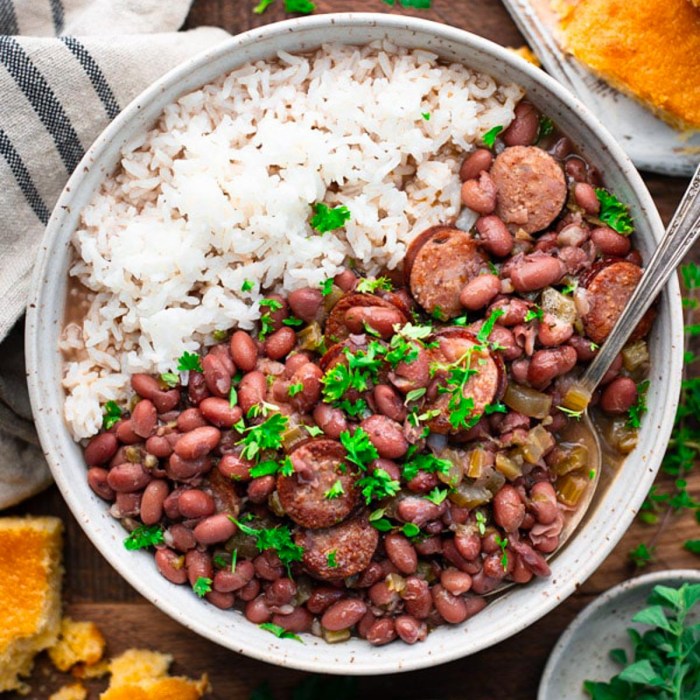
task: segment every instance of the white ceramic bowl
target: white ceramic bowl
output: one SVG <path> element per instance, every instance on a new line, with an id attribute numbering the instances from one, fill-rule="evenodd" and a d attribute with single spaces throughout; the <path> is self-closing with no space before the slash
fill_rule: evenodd
<path id="1" fill-rule="evenodd" d="M 332 646 L 307 634 L 304 644 L 276 638 L 244 620 L 239 613 L 224 612 L 195 598 L 189 589 L 168 584 L 156 570 L 151 552 L 128 552 L 122 545 L 124 530 L 87 486 L 81 450 L 72 440 L 62 418 L 61 359 L 57 346 L 65 308 L 70 237 L 77 225 L 81 209 L 88 203 L 103 177 L 114 169 L 122 145 L 151 126 L 165 105 L 247 61 L 272 57 L 278 49 L 293 52 L 311 50 L 323 42 L 364 43 L 385 37 L 402 46 L 428 48 L 443 57 L 489 73 L 502 81 L 516 81 L 527 90 L 529 99 L 555 121 L 603 172 L 608 186 L 630 205 L 637 227 L 637 244 L 647 258 L 662 232 L 661 222 L 646 187 L 621 148 L 588 110 L 547 75 L 501 47 L 463 31 L 419 19 L 377 14 L 336 14 L 287 21 L 247 32 L 213 48 L 170 72 L 130 104 L 92 146 L 70 180 L 51 217 L 37 264 L 27 322 L 27 356 L 30 391 L 40 439 L 57 483 L 78 521 L 107 560 L 146 598 L 187 627 L 227 648 L 271 663 L 323 673 L 378 674 L 421 668 L 469 655 L 513 635 L 549 612 L 596 569 L 625 531 L 649 489 L 661 460 L 674 417 L 682 365 L 682 322 L 679 289 L 674 278 L 663 294 L 651 339 L 652 381 L 639 445 L 605 493 L 600 493 L 580 531 L 552 561 L 552 576 L 509 591 L 464 625 L 440 628 L 423 643 L 408 647 L 400 642 L 377 649 L 358 639 Z"/>

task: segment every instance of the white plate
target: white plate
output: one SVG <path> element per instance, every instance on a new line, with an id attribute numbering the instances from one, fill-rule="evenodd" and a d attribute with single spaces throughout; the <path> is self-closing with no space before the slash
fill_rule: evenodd
<path id="1" fill-rule="evenodd" d="M 598 117 L 623 147 L 638 168 L 668 175 L 691 176 L 700 160 L 700 131 L 690 136 L 674 129 L 636 101 L 622 94 L 597 77 L 574 58 L 562 50 L 555 37 L 556 19 L 547 0 L 503 0 L 504 4 L 546 70 L 581 99 Z"/>
<path id="2" fill-rule="evenodd" d="M 626 581 L 601 595 L 578 615 L 560 638 L 550 656 L 541 679 L 537 700 L 590 700 L 583 690 L 584 680 L 607 681 L 623 669 L 611 660 L 609 654 L 611 649 L 622 648 L 627 651 L 629 660 L 633 659 L 627 628 L 632 627 L 644 632 L 650 627 L 631 623 L 632 617 L 646 606 L 646 601 L 654 586 L 659 585 L 678 587 L 685 582 L 700 583 L 700 570 L 672 570 L 652 573 Z M 694 620 L 700 619 L 700 612 L 696 609 L 690 617 Z"/>

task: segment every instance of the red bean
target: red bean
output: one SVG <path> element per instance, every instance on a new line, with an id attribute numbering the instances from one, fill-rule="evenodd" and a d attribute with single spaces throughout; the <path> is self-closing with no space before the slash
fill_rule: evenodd
<path id="1" fill-rule="evenodd" d="M 208 494 L 198 489 L 186 489 L 180 495 L 178 501 L 178 508 L 183 517 L 194 519 L 205 517 L 211 515 L 215 512 L 215 506 L 214 499 Z"/>
<path id="2" fill-rule="evenodd" d="M 131 385 L 135 392 L 142 398 L 152 400 L 155 395 L 161 392 L 161 388 L 157 380 L 149 375 L 145 374 L 134 374 L 131 378 Z"/>
<path id="3" fill-rule="evenodd" d="M 252 600 L 257 597 L 260 591 L 261 586 L 258 580 L 254 578 L 251 581 L 238 591 L 237 596 L 242 600 L 247 602 Z"/>
<path id="4" fill-rule="evenodd" d="M 113 516 L 119 518 L 135 518 L 139 516 L 140 512 L 140 505 L 142 497 L 142 492 L 120 492 L 116 494 L 115 502 L 110 511 Z"/>
<path id="5" fill-rule="evenodd" d="M 482 247 L 497 257 L 504 257 L 510 254 L 513 249 L 514 243 L 514 239 L 504 222 L 498 217 L 494 215 L 480 217 L 476 223 L 476 228 L 480 236 Z"/>
<path id="6" fill-rule="evenodd" d="M 414 576 L 410 576 L 406 578 L 404 591 L 402 593 L 405 608 L 407 612 L 416 618 L 421 619 L 427 618 L 430 614 L 433 606 L 433 602 L 428 583 L 424 580 Z"/>
<path id="7" fill-rule="evenodd" d="M 185 553 L 193 549 L 197 546 L 197 541 L 192 530 L 185 526 L 179 523 L 170 526 L 169 530 L 169 537 L 171 546 L 178 551 Z"/>
<path id="8" fill-rule="evenodd" d="M 610 256 L 623 257 L 630 252 L 631 244 L 629 238 L 620 234 L 608 227 L 597 227 L 591 233 L 591 239 L 604 256 Z"/>
<path id="9" fill-rule="evenodd" d="M 285 370 L 284 375 L 291 379 L 297 371 L 307 364 L 312 363 L 310 358 L 305 352 L 298 352 L 291 355 L 285 360 Z"/>
<path id="10" fill-rule="evenodd" d="M 482 171 L 488 171 L 493 163 L 493 155 L 488 149 L 480 148 L 474 151 L 466 157 L 461 166 L 459 175 L 462 182 L 477 178 Z"/>
<path id="11" fill-rule="evenodd" d="M 393 420 L 400 423 L 406 418 L 407 410 L 398 394 L 391 386 L 384 384 L 378 384 L 374 389 L 373 396 L 378 411 Z"/>
<path id="12" fill-rule="evenodd" d="M 478 595 L 485 595 L 495 590 L 500 584 L 503 577 L 494 579 L 486 575 L 483 571 L 480 571 L 472 577 L 472 592 Z M 500 555 L 496 556 L 500 559 Z"/>
<path id="13" fill-rule="evenodd" d="M 394 640 L 397 636 L 394 621 L 390 618 L 380 618 L 368 629 L 366 638 L 369 643 L 375 646 L 378 646 L 386 644 Z"/>
<path id="14" fill-rule="evenodd" d="M 403 535 L 399 533 L 389 533 L 385 538 L 384 542 L 388 557 L 401 573 L 406 574 L 411 574 L 416 572 L 418 560 L 416 551 L 407 538 Z"/>
<path id="15" fill-rule="evenodd" d="M 556 258 L 540 253 L 527 256 L 513 265 L 510 270 L 510 277 L 515 290 L 521 293 L 535 291 L 551 285 L 559 281 L 566 271 L 562 262 Z"/>
<path id="16" fill-rule="evenodd" d="M 235 595 L 228 593 L 221 593 L 215 590 L 212 590 L 205 595 L 206 601 L 220 609 L 226 610 L 232 608 L 235 602 Z"/>
<path id="17" fill-rule="evenodd" d="M 236 374 L 237 368 L 233 360 L 230 351 L 229 343 L 221 343 L 211 347 L 209 353 L 215 355 L 222 365 L 229 377 L 232 377 Z"/>
<path id="18" fill-rule="evenodd" d="M 209 424 L 202 414 L 199 408 L 188 408 L 179 415 L 176 422 L 177 428 L 180 432 L 185 433 L 195 430 L 197 428 L 204 427 Z"/>
<path id="19" fill-rule="evenodd" d="M 160 414 L 173 410 L 178 406 L 180 399 L 180 393 L 178 389 L 172 389 L 168 391 L 161 391 L 151 397 L 151 399 L 156 408 L 157 412 Z"/>
<path id="20" fill-rule="evenodd" d="M 520 102 L 515 108 L 514 113 L 514 117 L 508 128 L 500 135 L 507 146 L 529 146 L 535 143 L 540 129 L 540 115 L 536 108 L 531 104 L 527 102 Z"/>
<path id="21" fill-rule="evenodd" d="M 485 557 L 483 561 L 482 571 L 484 575 L 491 579 L 499 581 L 505 577 L 513 565 L 512 556 L 508 556 L 507 549 L 505 553 L 496 552 Z"/>
<path id="22" fill-rule="evenodd" d="M 221 438 L 221 432 L 216 428 L 208 426 L 197 428 L 179 438 L 174 447 L 176 454 L 184 460 L 195 460 L 206 455 L 214 449 L 218 444 Z"/>
<path id="23" fill-rule="evenodd" d="M 565 164 L 565 171 L 567 175 L 577 182 L 585 182 L 587 179 L 587 167 L 585 161 L 577 156 L 572 156 L 567 158 Z"/>
<path id="24" fill-rule="evenodd" d="M 436 474 L 420 470 L 417 475 L 407 482 L 407 488 L 414 493 L 425 493 L 433 489 L 438 486 L 439 480 Z"/>
<path id="25" fill-rule="evenodd" d="M 597 197 L 595 190 L 590 184 L 583 182 L 576 182 L 573 189 L 575 201 L 588 215 L 595 216 L 600 212 L 600 203 Z"/>
<path id="26" fill-rule="evenodd" d="M 84 450 L 84 458 L 88 466 L 99 465 L 109 462 L 116 453 L 118 448 L 118 441 L 116 436 L 112 433 L 107 432 L 99 434 L 90 440 Z"/>
<path id="27" fill-rule="evenodd" d="M 256 366 L 258 355 L 257 347 L 252 337 L 246 331 L 238 330 L 232 336 L 230 342 L 230 351 L 233 361 L 238 368 L 245 372 L 252 371 Z"/>
<path id="28" fill-rule="evenodd" d="M 443 571 L 440 576 L 440 583 L 447 591 L 453 595 L 460 595 L 470 590 L 472 583 L 472 579 L 470 575 L 453 568 L 450 568 Z"/>
<path id="29" fill-rule="evenodd" d="M 627 413 L 637 400 L 637 387 L 635 382 L 629 377 L 618 377 L 605 387 L 601 395 L 600 406 L 606 413 L 614 415 L 621 415 Z"/>
<path id="30" fill-rule="evenodd" d="M 525 513 L 525 506 L 518 492 L 513 486 L 506 484 L 496 493 L 493 499 L 493 515 L 495 523 L 507 532 L 513 532 L 517 530 L 522 523 Z"/>
<path id="31" fill-rule="evenodd" d="M 469 618 L 476 614 L 485 608 L 487 604 L 487 600 L 480 596 L 469 595 L 463 597 L 466 606 L 467 612 L 467 617 Z"/>
<path id="32" fill-rule="evenodd" d="M 357 581 L 357 586 L 360 588 L 369 588 L 379 581 L 384 575 L 381 565 L 377 562 L 371 562 L 365 570 L 361 572 Z"/>
<path id="33" fill-rule="evenodd" d="M 259 404 L 264 401 L 267 391 L 267 383 L 265 375 L 260 371 L 256 370 L 245 374 L 241 380 L 238 390 L 238 401 L 240 406 L 245 414 L 255 405 Z"/>
<path id="34" fill-rule="evenodd" d="M 211 579 L 213 576 L 213 566 L 211 556 L 207 553 L 195 549 L 188 552 L 185 556 L 185 565 L 187 569 L 187 575 L 190 585 L 193 586 L 199 578 L 207 578 Z"/>
<path id="35" fill-rule="evenodd" d="M 334 439 L 338 439 L 341 433 L 347 430 L 347 421 L 342 410 L 333 407 L 324 403 L 319 403 L 315 408 L 313 412 L 313 417 L 318 427 L 322 429 L 327 436 Z"/>
<path id="36" fill-rule="evenodd" d="M 454 545 L 458 553 L 467 560 L 471 560 L 476 559 L 481 550 L 481 541 L 477 533 L 470 529 L 458 529 L 454 538 Z"/>
<path id="37" fill-rule="evenodd" d="M 520 556 L 516 554 L 512 572 L 511 575 L 513 582 L 521 584 L 527 583 L 533 578 L 533 574 L 527 567 Z"/>
<path id="38" fill-rule="evenodd" d="M 561 248 L 569 246 L 577 247 L 580 246 L 588 240 L 589 236 L 589 232 L 587 228 L 580 224 L 576 223 L 572 223 L 563 227 L 556 236 L 557 245 Z"/>
<path id="39" fill-rule="evenodd" d="M 227 399 L 215 397 L 210 397 L 203 400 L 199 406 L 199 410 L 204 418 L 217 427 L 224 429 L 229 429 L 242 418 L 242 409 L 238 406 L 231 406 Z"/>
<path id="40" fill-rule="evenodd" d="M 116 492 L 131 493 L 142 489 L 151 481 L 151 476 L 139 463 L 124 463 L 111 469 L 107 477 L 107 485 Z"/>
<path id="41" fill-rule="evenodd" d="M 481 565 L 479 560 L 471 561 L 464 558 L 457 549 L 453 538 L 443 538 L 442 547 L 443 557 L 459 570 L 472 575 L 479 570 Z"/>
<path id="42" fill-rule="evenodd" d="M 274 581 L 281 577 L 283 573 L 283 567 L 276 553 L 270 550 L 267 550 L 253 560 L 256 573 L 259 578 L 269 581 Z"/>
<path id="43" fill-rule="evenodd" d="M 323 372 L 318 365 L 312 362 L 307 362 L 297 369 L 292 378 L 292 382 L 298 384 L 302 385 L 301 391 L 294 396 L 291 400 L 291 404 L 299 411 L 305 413 L 311 410 L 318 402 L 320 398 L 322 387 L 321 380 L 323 376 Z"/>
<path id="44" fill-rule="evenodd" d="M 251 601 L 246 605 L 244 613 L 246 618 L 251 622 L 255 624 L 259 624 L 270 621 L 272 613 L 265 601 L 263 597 L 258 597 Z"/>
<path id="45" fill-rule="evenodd" d="M 568 137 L 560 137 L 549 150 L 550 154 L 561 161 L 568 156 L 573 150 L 573 145 Z"/>
<path id="46" fill-rule="evenodd" d="M 323 296 L 320 290 L 308 287 L 304 287 L 293 291 L 289 294 L 288 301 L 293 315 L 307 323 L 311 323 L 317 319 L 323 300 Z"/>
<path id="47" fill-rule="evenodd" d="M 496 199 L 497 191 L 495 183 L 489 174 L 484 171 L 479 175 L 478 179 L 473 179 L 465 181 L 462 185 L 461 192 L 461 200 L 464 205 L 476 212 L 483 215 L 487 215 L 492 213 L 496 206 Z"/>
<path id="48" fill-rule="evenodd" d="M 273 615 L 272 619 L 272 623 L 277 625 L 290 632 L 297 633 L 301 633 L 310 631 L 313 620 L 312 615 L 304 608 L 299 607 L 292 612 L 286 615 L 278 614 Z"/>
<path id="49" fill-rule="evenodd" d="M 166 437 L 157 435 L 149 437 L 145 444 L 147 452 L 160 459 L 167 459 L 172 454 L 173 449 Z"/>
<path id="50" fill-rule="evenodd" d="M 251 478 L 250 473 L 251 463 L 234 454 L 228 453 L 222 457 L 218 465 L 218 469 L 222 475 L 234 481 L 249 481 Z"/>
<path id="51" fill-rule="evenodd" d="M 275 490 L 276 480 L 274 476 L 269 475 L 267 476 L 259 477 L 252 480 L 249 484 L 247 490 L 247 494 L 250 501 L 254 503 L 264 503 L 273 492 Z"/>
<path id="52" fill-rule="evenodd" d="M 115 497 L 115 491 L 108 485 L 108 472 L 106 469 L 99 467 L 91 467 L 87 473 L 87 480 L 90 487 L 99 497 L 107 501 L 113 501 Z"/>
<path id="53" fill-rule="evenodd" d="M 496 275 L 490 274 L 483 274 L 472 279 L 462 290 L 460 294 L 460 302 L 466 309 L 474 311 L 483 308 L 488 305 L 501 290 L 501 281 Z"/>
<path id="54" fill-rule="evenodd" d="M 559 512 L 556 494 L 553 486 L 548 482 L 539 482 L 534 484 L 530 492 L 530 504 L 533 511 L 538 522 L 544 524 L 551 524 L 556 518 Z"/>
<path id="55" fill-rule="evenodd" d="M 157 420 L 157 412 L 153 403 L 147 399 L 142 399 L 135 407 L 132 413 L 131 422 L 132 431 L 143 438 L 148 438 L 152 433 L 156 426 Z"/>
<path id="56" fill-rule="evenodd" d="M 403 521 L 413 523 L 421 527 L 431 520 L 438 518 L 440 514 L 440 507 L 423 498 L 408 497 L 401 500 L 398 505 L 397 510 L 398 517 Z"/>
<path id="57" fill-rule="evenodd" d="M 378 469 L 385 471 L 393 480 L 400 481 L 401 477 L 401 470 L 395 461 L 380 458 L 373 460 L 370 464 L 370 468 L 373 474 Z"/>
<path id="58" fill-rule="evenodd" d="M 380 580 L 369 588 L 368 595 L 370 600 L 374 606 L 388 610 L 392 609 L 396 606 L 400 599 L 399 593 L 391 588 L 384 580 Z"/>
<path id="59" fill-rule="evenodd" d="M 403 322 L 404 318 L 401 312 L 397 309 L 387 308 L 380 306 L 374 306 L 358 307 L 360 306 L 348 309 L 344 317 L 345 324 L 351 333 L 360 334 L 366 332 L 366 327 L 371 328 L 383 338 L 386 339 L 390 337 L 394 334 L 394 326 Z"/>
<path id="60" fill-rule="evenodd" d="M 426 624 L 409 615 L 401 615 L 394 620 L 395 630 L 401 640 L 408 644 L 412 644 L 424 640 L 428 632 Z"/>
<path id="61" fill-rule="evenodd" d="M 268 605 L 278 607 L 291 603 L 297 592 L 296 584 L 289 578 L 279 578 L 268 586 L 264 596 Z"/>
<path id="62" fill-rule="evenodd" d="M 314 589 L 306 603 L 306 607 L 312 614 L 317 615 L 322 614 L 332 604 L 336 602 L 345 596 L 345 592 L 341 589 L 328 587 L 319 587 Z"/>
<path id="63" fill-rule="evenodd" d="M 390 459 L 394 459 L 402 457 L 408 449 L 408 443 L 403 433 L 402 427 L 396 422 L 385 416 L 378 415 L 374 415 L 362 421 L 361 425 L 362 429 L 366 431 L 370 440 L 378 452 L 380 457 Z"/>
<path id="64" fill-rule="evenodd" d="M 549 313 L 545 313 L 538 326 L 538 338 L 541 344 L 547 347 L 555 347 L 561 345 L 572 337 L 574 332 L 574 328 L 572 324 L 564 321 L 554 315 Z"/>
<path id="65" fill-rule="evenodd" d="M 467 609 L 463 599 L 453 595 L 439 584 L 435 584 L 431 589 L 431 593 L 436 610 L 446 622 L 453 624 L 462 623 L 467 617 Z"/>
<path id="66" fill-rule="evenodd" d="M 577 359 L 576 351 L 571 346 L 563 346 L 555 348 L 536 351 L 533 356 L 529 365 L 527 377 L 529 382 L 536 388 L 544 388 L 556 377 L 567 373 L 575 366 Z"/>
<path id="67" fill-rule="evenodd" d="M 210 545 L 226 541 L 235 534 L 237 527 L 226 513 L 219 513 L 210 516 L 201 521 L 194 529 L 194 534 L 198 542 L 203 545 Z"/>
<path id="68" fill-rule="evenodd" d="M 231 384 L 231 377 L 220 358 L 210 351 L 202 360 L 203 374 L 207 388 L 211 394 L 221 397 L 227 397 L 229 393 Z"/>
<path id="69" fill-rule="evenodd" d="M 141 519 L 145 525 L 154 525 L 160 521 L 163 515 L 163 504 L 169 493 L 169 488 L 166 481 L 158 479 L 150 482 L 145 488 L 141 502 L 140 513 Z"/>
<path id="70" fill-rule="evenodd" d="M 155 562 L 159 572 L 169 581 L 176 584 L 184 584 L 187 580 L 187 571 L 185 567 L 183 556 L 167 548 L 156 550 L 155 557 Z"/>
<path id="71" fill-rule="evenodd" d="M 214 576 L 213 587 L 220 592 L 230 592 L 237 591 L 244 587 L 253 579 L 255 572 L 254 565 L 249 561 L 246 560 L 237 562 L 235 570 L 226 569 L 218 571 Z"/>
<path id="72" fill-rule="evenodd" d="M 134 432 L 131 420 L 127 419 L 121 421 L 116 425 L 115 434 L 118 440 L 122 443 L 128 445 L 132 445 L 141 442 L 142 438 Z"/>
<path id="73" fill-rule="evenodd" d="M 357 285 L 358 279 L 354 272 L 350 270 L 345 270 L 334 277 L 334 284 L 340 288 L 345 293 L 352 291 L 355 287 Z"/>
<path id="74" fill-rule="evenodd" d="M 201 401 L 210 396 L 210 394 L 203 376 L 201 373 L 192 371 L 189 375 L 188 386 L 187 385 L 188 398 L 191 404 L 198 406 Z"/>
<path id="75" fill-rule="evenodd" d="M 296 344 L 296 334 L 292 328 L 285 326 L 271 334 L 265 341 L 264 346 L 265 352 L 270 359 L 279 360 L 291 352 Z"/>
<path id="76" fill-rule="evenodd" d="M 175 453 L 169 458 L 166 470 L 169 477 L 175 480 L 182 480 L 189 479 L 197 475 L 206 473 L 210 470 L 212 465 L 210 456 L 206 456 L 191 460 L 185 460 Z"/>
<path id="77" fill-rule="evenodd" d="M 321 623 L 324 628 L 330 631 L 339 631 L 353 626 L 364 616 L 367 611 L 367 605 L 361 600 L 354 598 L 348 598 L 339 601 L 333 604 L 326 610 L 321 619 Z"/>

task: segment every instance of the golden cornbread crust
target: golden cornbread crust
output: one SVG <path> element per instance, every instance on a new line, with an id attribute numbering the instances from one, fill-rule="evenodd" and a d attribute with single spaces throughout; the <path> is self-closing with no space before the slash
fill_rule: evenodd
<path id="1" fill-rule="evenodd" d="M 100 696 L 100 700 L 198 700 L 210 689 L 206 675 L 197 681 L 182 677 L 168 677 L 167 672 L 172 660 L 171 656 L 144 649 L 130 649 L 110 661 L 111 682 L 108 689 Z"/>
<path id="2" fill-rule="evenodd" d="M 4 612 L 0 630 L 0 691 L 15 690 L 26 691 L 27 687 L 17 676 L 27 676 L 31 671 L 34 657 L 38 652 L 55 644 L 59 633 L 61 612 L 61 567 L 62 524 L 60 519 L 51 517 L 0 518 L 0 548 L 3 574 L 0 578 L 0 608 Z"/>
<path id="3" fill-rule="evenodd" d="M 647 0 L 638 4 L 625 0 L 552 0 L 552 6 L 559 16 L 565 48 L 614 87 L 634 97 L 649 107 L 659 116 L 678 128 L 700 128 L 700 12 L 686 0 Z"/>
<path id="4" fill-rule="evenodd" d="M 62 687 L 50 696 L 48 700 L 86 700 L 88 693 L 86 688 L 81 683 L 73 683 Z"/>
<path id="5" fill-rule="evenodd" d="M 49 649 L 48 653 L 52 662 L 57 669 L 64 672 L 68 670 L 78 663 L 83 663 L 89 666 L 98 662 L 102 657 L 105 646 L 105 639 L 95 624 L 91 622 L 74 621 L 66 616 L 61 622 L 60 637 L 57 643 Z"/>

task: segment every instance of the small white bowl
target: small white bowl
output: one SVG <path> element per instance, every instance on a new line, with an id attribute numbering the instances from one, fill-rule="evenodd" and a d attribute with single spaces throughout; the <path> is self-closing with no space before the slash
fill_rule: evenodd
<path id="1" fill-rule="evenodd" d="M 622 648 L 628 652 L 628 659 L 633 660 L 632 648 L 626 630 L 632 626 L 642 632 L 650 627 L 632 623 L 632 617 L 646 606 L 647 599 L 655 586 L 660 585 L 678 587 L 685 583 L 700 583 L 700 570 L 670 570 L 651 573 L 623 582 L 601 595 L 575 618 L 559 639 L 551 653 L 540 682 L 537 700 L 585 700 L 589 697 L 583 690 L 584 680 L 607 681 L 623 669 L 608 656 L 611 649 Z M 700 620 L 700 610 L 692 612 L 694 621 Z"/>
<path id="2" fill-rule="evenodd" d="M 630 160 L 594 116 L 553 79 L 500 46 L 458 29 L 420 19 L 379 14 L 337 14 L 290 20 L 247 32 L 213 48 L 173 70 L 133 101 L 96 141 L 70 179 L 51 217 L 37 263 L 27 321 L 27 365 L 31 398 L 39 436 L 57 483 L 78 521 L 101 553 L 141 594 L 179 622 L 211 640 L 240 653 L 272 663 L 322 673 L 381 674 L 427 667 L 472 654 L 515 634 L 549 612 L 594 571 L 622 536 L 644 499 L 658 469 L 672 425 L 681 378 L 683 342 L 680 296 L 677 281 L 672 279 L 659 301 L 659 314 L 651 336 L 652 380 L 640 443 L 605 492 L 600 492 L 579 532 L 552 561 L 552 576 L 513 588 L 464 625 L 438 628 L 426 641 L 411 647 L 398 643 L 375 649 L 359 638 L 333 646 L 307 634 L 303 643 L 278 639 L 248 622 L 239 613 L 224 612 L 196 598 L 188 588 L 171 585 L 155 570 L 152 552 L 129 552 L 121 545 L 125 532 L 87 485 L 81 448 L 72 441 L 63 419 L 62 360 L 57 345 L 65 310 L 71 234 L 78 224 L 79 216 L 105 176 L 113 170 L 124 144 L 150 127 L 168 103 L 248 61 L 273 57 L 278 50 L 293 52 L 307 51 L 329 42 L 364 44 L 384 37 L 401 46 L 425 48 L 506 81 L 514 81 L 526 88 L 529 99 L 555 122 L 603 172 L 607 185 L 629 204 L 637 226 L 637 245 L 647 259 L 662 234 L 662 225 L 650 195 Z"/>

